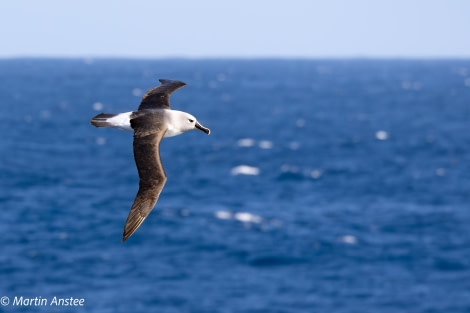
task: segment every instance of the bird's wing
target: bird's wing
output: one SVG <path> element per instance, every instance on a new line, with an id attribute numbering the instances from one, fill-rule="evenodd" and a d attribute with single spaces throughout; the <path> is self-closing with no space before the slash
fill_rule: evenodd
<path id="1" fill-rule="evenodd" d="M 138 110 L 149 109 L 170 109 L 170 105 L 169 98 L 172 92 L 186 85 L 186 83 L 180 81 L 163 79 L 159 79 L 161 85 L 155 87 L 147 91 L 143 97 L 138 109 Z"/>
<path id="2" fill-rule="evenodd" d="M 123 241 L 127 240 L 139 227 L 154 207 L 157 201 L 166 181 L 166 175 L 160 157 L 159 149 L 160 143 L 166 131 L 166 127 L 161 118 L 161 112 L 147 112 L 141 115 L 138 110 L 131 118 L 131 126 L 134 130 L 134 138 L 133 145 L 134 157 L 140 179 L 139 184 L 139 189 L 126 221 L 123 234 Z"/>

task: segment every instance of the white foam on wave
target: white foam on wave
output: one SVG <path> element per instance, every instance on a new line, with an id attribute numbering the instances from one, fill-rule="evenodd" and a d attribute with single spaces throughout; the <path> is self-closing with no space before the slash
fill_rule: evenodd
<path id="1" fill-rule="evenodd" d="M 100 102 L 97 102 L 93 103 L 93 109 L 96 111 L 101 111 L 103 109 L 104 105 Z"/>
<path id="2" fill-rule="evenodd" d="M 253 147 L 257 144 L 256 140 L 255 140 L 251 138 L 242 138 L 237 141 L 237 146 L 240 147 L 245 147 L 245 148 L 249 147 Z M 270 149 L 274 146 L 273 145 L 272 141 L 266 140 L 260 140 L 258 143 L 258 147 L 262 149 Z"/>
<path id="3" fill-rule="evenodd" d="M 106 143 L 106 138 L 102 137 L 97 137 L 96 140 L 96 144 L 99 145 L 105 145 Z"/>
<path id="4" fill-rule="evenodd" d="M 141 97 L 143 94 L 143 90 L 139 88 L 138 89 L 137 87 L 132 90 L 132 95 L 136 97 Z"/>
<path id="5" fill-rule="evenodd" d="M 216 211 L 214 214 L 216 218 L 223 220 L 233 220 L 231 219 L 244 223 L 255 223 L 257 224 L 262 222 L 263 220 L 260 216 L 247 212 L 241 212 L 233 213 L 229 211 L 221 210 L 220 211 Z"/>
<path id="6" fill-rule="evenodd" d="M 263 219 L 259 216 L 246 212 L 239 212 L 234 215 L 234 219 L 245 223 L 260 223 L 262 220 Z"/>
<path id="7" fill-rule="evenodd" d="M 389 135 L 386 131 L 382 130 L 378 130 L 380 131 L 377 131 L 375 135 L 376 139 L 381 140 L 387 140 L 389 136 Z"/>
<path id="8" fill-rule="evenodd" d="M 265 140 L 263 140 L 259 142 L 258 146 L 262 149 L 271 149 L 273 147 L 273 143 L 271 141 Z"/>
<path id="9" fill-rule="evenodd" d="M 260 172 L 259 168 L 246 165 L 240 165 L 231 169 L 231 175 L 235 176 L 238 175 L 250 175 L 255 176 L 260 174 Z"/>
<path id="10" fill-rule="evenodd" d="M 319 177 L 323 174 L 322 173 L 320 170 L 316 169 L 314 170 L 313 170 L 310 172 L 310 176 L 311 178 L 316 179 L 321 178 Z"/>
<path id="11" fill-rule="evenodd" d="M 357 244 L 357 238 L 355 236 L 351 235 L 345 235 L 340 238 L 340 240 L 341 242 L 352 245 Z"/>
<path id="12" fill-rule="evenodd" d="M 220 210 L 222 211 L 216 211 L 214 214 L 216 218 L 225 220 L 232 219 L 233 215 L 231 212 L 227 211 L 226 211 Z"/>
<path id="13" fill-rule="evenodd" d="M 242 147 L 251 147 L 255 145 L 255 140 L 250 138 L 244 138 L 237 141 L 237 146 Z"/>

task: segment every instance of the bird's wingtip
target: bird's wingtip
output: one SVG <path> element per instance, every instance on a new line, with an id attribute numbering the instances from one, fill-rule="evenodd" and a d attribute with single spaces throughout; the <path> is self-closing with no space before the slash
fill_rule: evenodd
<path id="1" fill-rule="evenodd" d="M 176 80 L 164 79 L 160 78 L 162 79 L 159 79 L 159 83 L 160 82 L 163 84 L 177 84 L 181 86 L 185 86 L 187 84 L 181 81 Z"/>

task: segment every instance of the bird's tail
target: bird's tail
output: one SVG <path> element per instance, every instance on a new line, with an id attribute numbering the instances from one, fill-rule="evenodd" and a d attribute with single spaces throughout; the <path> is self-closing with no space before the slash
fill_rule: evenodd
<path id="1" fill-rule="evenodd" d="M 112 123 L 108 122 L 108 119 L 116 116 L 118 114 L 113 114 L 101 113 L 92 118 L 90 122 L 93 126 L 101 128 L 102 127 L 112 127 L 113 125 Z"/>

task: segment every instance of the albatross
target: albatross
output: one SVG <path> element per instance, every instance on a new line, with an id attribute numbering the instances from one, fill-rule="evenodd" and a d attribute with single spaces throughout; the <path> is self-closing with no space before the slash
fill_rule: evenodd
<path id="1" fill-rule="evenodd" d="M 122 242 L 126 241 L 140 226 L 154 207 L 158 199 L 167 179 L 161 160 L 159 148 L 161 140 L 166 137 L 176 136 L 190 130 L 197 129 L 209 135 L 211 130 L 200 124 L 194 116 L 188 113 L 171 109 L 169 99 L 172 92 L 186 85 L 186 83 L 180 81 L 164 79 L 159 79 L 161 84 L 147 91 L 143 96 L 137 111 L 115 114 L 101 113 L 91 119 L 91 124 L 96 127 L 109 127 L 134 132 L 133 147 L 134 157 L 139 177 L 139 188 L 133 204 L 128 215 L 124 228 Z"/>

